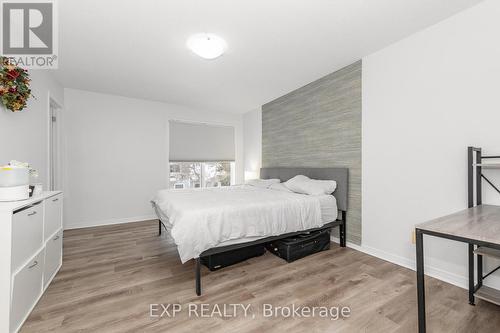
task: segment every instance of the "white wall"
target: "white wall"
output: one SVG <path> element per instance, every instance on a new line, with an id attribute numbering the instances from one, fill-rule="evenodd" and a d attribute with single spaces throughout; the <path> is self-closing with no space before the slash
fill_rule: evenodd
<path id="1" fill-rule="evenodd" d="M 411 242 L 411 234 L 415 224 L 465 208 L 467 204 L 467 192 L 466 148 L 470 145 L 482 147 L 485 153 L 500 154 L 500 84 L 500 45 L 498 39 L 500 28 L 500 1 L 489 0 L 384 49 L 363 59 L 363 248 L 374 254 L 410 267 L 414 267 L 415 246 Z M 453 283 L 466 287 L 466 245 L 440 239 L 425 238 L 427 272 Z M 489 191 L 485 203 L 500 204 L 500 197 Z M 500 171 L 485 171 L 495 179 L 500 185 Z M 500 286 L 500 279 L 493 277 L 488 283 Z"/>
<path id="2" fill-rule="evenodd" d="M 67 147 L 67 176 L 65 180 L 65 228 L 73 228 L 149 219 L 154 217 L 150 202 L 156 191 L 168 186 L 168 120 L 184 120 L 231 125 L 235 127 L 236 145 L 236 182 L 243 182 L 243 132 L 241 115 L 221 113 L 213 113 L 189 109 L 185 107 L 163 103 L 70 89 L 65 89 L 65 103 L 66 113 L 65 124 Z"/>
<path id="3" fill-rule="evenodd" d="M 39 171 L 39 181 L 47 188 L 49 181 L 49 139 L 48 135 L 49 123 L 49 95 L 61 104 L 64 104 L 63 95 L 63 89 L 53 77 L 51 71 L 45 70 L 30 70 L 32 92 L 35 98 L 32 97 L 28 102 L 28 106 L 23 111 L 14 113 L 0 106 L 0 165 L 6 164 L 11 160 L 17 160 L 30 163 L 33 167 Z"/>
<path id="4" fill-rule="evenodd" d="M 262 163 L 262 110 L 259 106 L 259 108 L 248 112 L 243 115 L 244 150 L 244 164 L 245 178 L 250 179 L 259 177 L 259 173 Z"/>

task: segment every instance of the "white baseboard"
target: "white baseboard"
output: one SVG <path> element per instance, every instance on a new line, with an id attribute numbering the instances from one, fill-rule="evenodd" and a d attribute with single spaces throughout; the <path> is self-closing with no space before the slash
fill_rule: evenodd
<path id="1" fill-rule="evenodd" d="M 347 247 L 384 260 L 415 271 L 416 269 L 416 262 L 405 257 L 396 255 L 374 248 L 366 246 L 354 244 L 347 241 Z M 464 289 L 468 289 L 468 277 L 446 271 L 436 267 L 428 265 L 424 265 L 425 275 L 426 275 L 454 285 Z M 500 289 L 500 277 L 492 275 L 485 280 L 484 284 L 497 289 Z M 332 237 L 333 241 L 338 243 L 339 239 L 336 237 Z"/>
<path id="2" fill-rule="evenodd" d="M 93 227 L 109 225 L 144 221 L 158 219 L 156 215 L 146 215 L 142 216 L 133 217 L 125 218 L 119 218 L 106 220 L 96 221 L 79 222 L 73 223 L 68 223 L 64 225 L 64 230 Z"/>

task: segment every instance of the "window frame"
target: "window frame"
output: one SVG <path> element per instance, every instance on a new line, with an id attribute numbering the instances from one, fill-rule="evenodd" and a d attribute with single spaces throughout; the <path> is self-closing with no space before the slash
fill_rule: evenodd
<path id="1" fill-rule="evenodd" d="M 235 161 L 168 161 L 168 177 L 167 184 L 169 189 L 182 189 L 174 187 L 176 186 L 171 184 L 171 163 L 181 163 L 200 164 L 200 174 L 199 178 L 200 186 L 198 187 L 186 187 L 189 188 L 212 188 L 232 186 L 235 185 L 236 179 L 235 175 L 236 169 L 236 165 Z M 206 181 L 205 178 L 205 165 L 211 163 L 229 163 L 229 167 L 230 167 L 229 171 L 230 183 L 229 185 L 225 185 L 210 187 L 205 186 Z M 179 166 L 179 170 L 181 169 Z"/>

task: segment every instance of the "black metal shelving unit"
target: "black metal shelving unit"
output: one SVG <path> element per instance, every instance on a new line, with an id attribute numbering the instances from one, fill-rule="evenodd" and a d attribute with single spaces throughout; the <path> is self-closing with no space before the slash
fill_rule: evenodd
<path id="1" fill-rule="evenodd" d="M 482 204 L 482 179 L 496 191 L 500 194 L 499 188 L 488 178 L 483 173 L 483 169 L 500 169 L 500 155 L 482 155 L 482 149 L 475 147 L 468 147 L 468 207 L 471 208 Z M 473 275 L 469 277 L 469 303 L 474 306 L 476 297 L 495 304 L 500 305 L 500 291 L 483 285 L 483 280 L 500 269 L 500 265 L 486 274 L 484 274 L 483 257 L 490 257 L 500 259 L 500 250 L 484 246 L 475 246 L 469 243 L 469 268 L 474 266 L 474 255 L 476 258 L 476 265 L 477 283 L 475 283 Z M 469 269 L 471 273 L 475 269 Z M 496 160 L 496 162 L 486 162 Z"/>

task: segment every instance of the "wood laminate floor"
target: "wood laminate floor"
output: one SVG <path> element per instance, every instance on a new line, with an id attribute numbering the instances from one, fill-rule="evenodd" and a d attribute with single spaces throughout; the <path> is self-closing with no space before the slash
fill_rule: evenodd
<path id="1" fill-rule="evenodd" d="M 194 262 L 181 264 L 175 248 L 168 236 L 157 237 L 158 226 L 156 221 L 143 222 L 65 231 L 63 266 L 22 328 L 22 332 L 245 332 L 417 332 L 415 272 L 359 252 L 332 244 L 332 249 L 289 264 L 269 253 L 264 255 L 213 273 L 203 268 L 203 296 L 197 297 L 194 291 Z M 428 332 L 500 332 L 500 307 L 478 300 L 475 307 L 467 304 L 467 291 L 434 279 L 426 277 L 427 297 Z M 280 306 L 304 306 L 351 307 L 350 318 L 335 320 L 325 318 L 264 318 L 261 311 L 265 303 Z M 233 318 L 203 318 L 189 317 L 187 309 L 189 303 L 197 304 L 206 303 L 210 306 L 228 304 L 250 304 L 252 316 L 244 317 L 240 311 L 240 316 Z M 150 318 L 150 304 L 165 304 L 180 303 L 184 309 L 174 317 Z"/>

